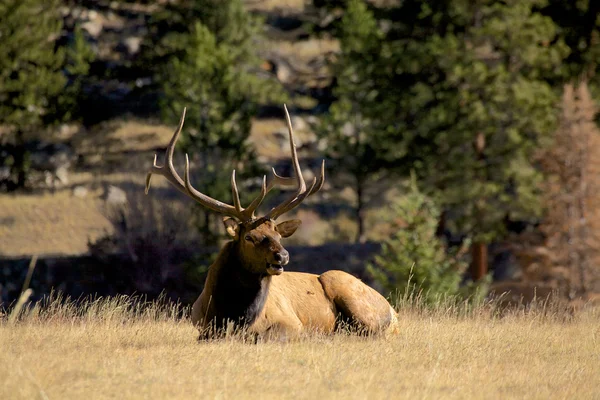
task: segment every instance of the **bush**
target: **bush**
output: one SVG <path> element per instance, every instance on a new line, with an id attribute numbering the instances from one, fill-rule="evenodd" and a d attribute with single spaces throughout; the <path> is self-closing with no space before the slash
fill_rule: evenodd
<path id="1" fill-rule="evenodd" d="M 451 299 L 464 299 L 472 296 L 481 299 L 483 284 L 461 286 L 462 277 L 468 265 L 463 256 L 469 244 L 465 242 L 457 251 L 449 252 L 442 240 L 435 235 L 441 212 L 431 199 L 418 190 L 415 180 L 411 179 L 407 194 L 394 201 L 390 208 L 392 226 L 396 232 L 383 242 L 381 253 L 375 257 L 374 263 L 368 266 L 368 270 L 385 289 L 401 297 L 409 297 L 416 296 L 430 304 Z"/>
<path id="2" fill-rule="evenodd" d="M 173 298 L 186 296 L 190 287 L 201 287 L 201 283 L 213 258 L 212 254 L 218 249 L 201 246 L 202 239 L 194 226 L 192 215 L 193 211 L 189 204 L 165 197 L 165 191 L 154 188 L 153 196 L 145 196 L 142 191 L 120 192 L 120 189 L 110 188 L 116 193 L 115 198 L 120 198 L 120 202 L 107 202 L 104 213 L 112 224 L 113 230 L 89 245 L 90 254 L 100 261 L 113 262 L 115 254 L 123 267 L 129 292 L 135 292 L 155 296 L 164 291 L 174 294 Z M 195 260 L 192 266 L 189 260 Z"/>

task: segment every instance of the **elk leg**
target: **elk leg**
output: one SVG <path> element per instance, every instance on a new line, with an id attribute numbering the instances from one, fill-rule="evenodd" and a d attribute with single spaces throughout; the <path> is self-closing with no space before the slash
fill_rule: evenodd
<path id="1" fill-rule="evenodd" d="M 345 272 L 337 270 L 332 270 L 324 273 L 318 278 L 324 290 L 326 295 L 334 304 L 339 314 L 360 332 L 366 334 L 386 332 L 395 327 L 397 320 L 396 313 L 385 298 L 375 290 L 364 283 L 355 277 Z"/>
<path id="2" fill-rule="evenodd" d="M 288 321 L 279 321 L 271 324 L 265 328 L 263 327 L 259 328 L 258 335 L 263 341 L 273 341 L 286 342 L 299 336 L 302 330 L 302 324 L 297 318 L 291 319 Z"/>

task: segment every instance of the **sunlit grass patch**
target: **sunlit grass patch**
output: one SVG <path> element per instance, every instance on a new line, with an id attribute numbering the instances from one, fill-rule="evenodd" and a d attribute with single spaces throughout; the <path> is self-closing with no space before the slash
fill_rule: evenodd
<path id="1" fill-rule="evenodd" d="M 597 309 L 585 309 L 572 318 L 558 318 L 562 311 L 548 304 L 541 308 L 523 308 L 512 313 L 496 314 L 488 303 L 469 310 L 458 304 L 426 307 L 413 298 L 400 305 L 400 334 L 390 338 L 368 338 L 345 334 L 310 337 L 286 343 L 274 342 L 252 344 L 237 339 L 197 342 L 197 333 L 187 318 L 185 309 L 169 303 L 148 303 L 125 296 L 77 303 L 58 301 L 35 307 L 11 325 L 4 316 L 0 324 L 0 398 L 22 399 L 37 398 L 217 398 L 493 398 L 594 398 L 599 396 L 600 316 Z"/>
<path id="2" fill-rule="evenodd" d="M 305 7 L 311 3 L 307 0 L 245 0 L 244 2 L 247 9 L 254 11 L 268 11 L 281 10 L 301 12 L 304 11 Z"/>
<path id="3" fill-rule="evenodd" d="M 87 252 L 87 239 L 92 240 L 102 235 L 106 230 L 110 229 L 109 221 L 100 213 L 100 200 L 91 192 L 87 198 L 80 198 L 73 196 L 70 190 L 64 190 L 53 194 L 49 193 L 29 195 L 25 194 L 6 195 L 0 196 L 0 230 L 0 254 L 7 256 L 20 256 L 32 254 L 78 254 Z"/>

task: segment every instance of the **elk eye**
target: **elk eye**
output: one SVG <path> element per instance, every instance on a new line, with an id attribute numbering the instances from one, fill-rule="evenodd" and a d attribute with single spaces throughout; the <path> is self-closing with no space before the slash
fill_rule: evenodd
<path id="1" fill-rule="evenodd" d="M 245 236 L 245 240 L 249 241 L 253 241 L 252 236 L 248 234 Z"/>

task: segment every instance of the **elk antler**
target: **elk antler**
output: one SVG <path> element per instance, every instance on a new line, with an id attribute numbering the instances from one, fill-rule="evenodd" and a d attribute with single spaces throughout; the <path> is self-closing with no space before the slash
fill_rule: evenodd
<path id="1" fill-rule="evenodd" d="M 286 106 L 284 106 L 289 134 L 292 161 L 297 185 L 297 189 L 293 196 L 272 209 L 265 217 L 273 220 L 296 207 L 307 197 L 315 193 L 321 189 L 324 183 L 325 164 L 324 159 L 321 166 L 321 172 L 319 178 L 314 178 L 309 189 L 306 186 L 299 163 L 296 147 L 293 135 L 293 130 L 289 113 Z M 283 177 L 278 175 L 273 168 L 274 179 L 269 184 L 267 191 L 268 191 L 277 184 L 284 186 L 290 186 L 294 185 L 294 179 L 289 177 Z"/>
<path id="2" fill-rule="evenodd" d="M 186 164 L 183 180 L 177 173 L 173 165 L 173 156 L 176 143 L 183 127 L 186 111 L 185 107 L 177 129 L 166 149 L 163 167 L 157 165 L 157 155 L 155 155 L 153 165 L 147 175 L 145 194 L 149 190 L 152 174 L 161 175 L 180 191 L 204 206 L 214 211 L 234 218 L 243 223 L 253 221 L 255 212 L 271 189 L 277 185 L 286 186 L 298 185 L 297 190 L 292 197 L 275 207 L 260 220 L 275 219 L 299 205 L 307 197 L 315 193 L 322 188 L 324 181 L 324 160 L 321 166 L 321 173 L 318 179 L 314 178 L 308 190 L 299 164 L 290 117 L 286 106 L 284 105 L 289 133 L 292 161 L 296 178 L 279 176 L 272 168 L 273 178 L 267 187 L 266 179 L 264 175 L 260 193 L 247 208 L 242 208 L 235 178 L 235 169 L 232 173 L 231 181 L 233 200 L 233 205 L 226 204 L 210 197 L 193 188 L 190 180 L 188 155 L 186 153 Z"/>
<path id="3" fill-rule="evenodd" d="M 241 207 L 237 185 L 235 179 L 235 170 L 233 171 L 231 179 L 232 190 L 234 206 L 219 201 L 208 196 L 198 191 L 191 185 L 189 177 L 189 160 L 186 153 L 186 167 L 184 173 L 184 180 L 178 175 L 173 165 L 173 156 L 176 143 L 183 126 L 186 112 L 186 108 L 184 108 L 179 124 L 165 152 L 164 165 L 159 167 L 157 164 L 157 155 L 155 154 L 153 165 L 147 175 L 145 193 L 147 194 L 149 189 L 152 174 L 160 175 L 164 177 L 174 186 L 180 191 L 204 206 L 219 213 L 235 218 L 241 222 L 245 222 L 253 219 L 255 211 L 261 203 L 267 193 L 266 180 L 264 176 L 260 194 L 253 201 L 247 209 Z"/>

